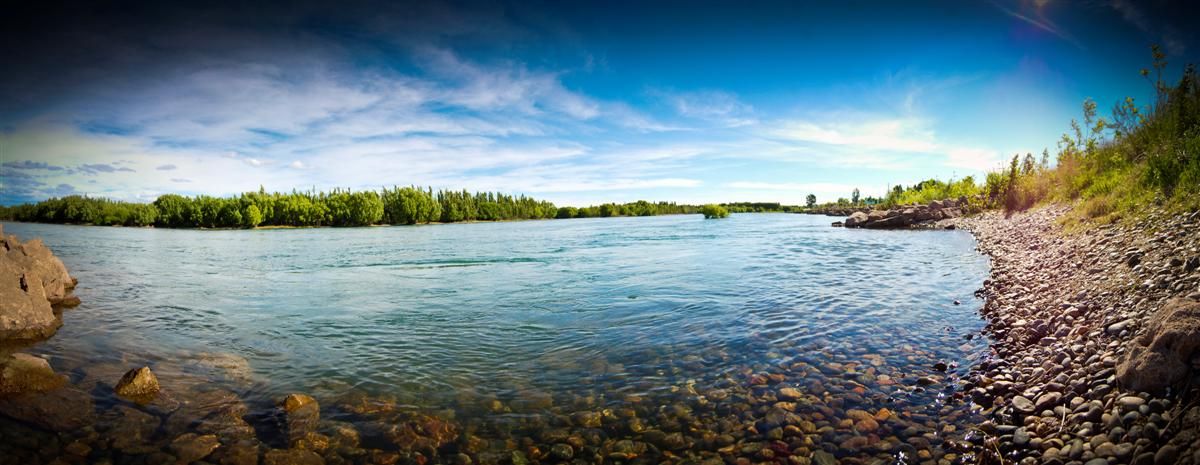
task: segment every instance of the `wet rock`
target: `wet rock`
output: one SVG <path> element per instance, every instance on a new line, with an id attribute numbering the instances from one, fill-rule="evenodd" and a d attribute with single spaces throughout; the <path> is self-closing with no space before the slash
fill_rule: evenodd
<path id="1" fill-rule="evenodd" d="M 178 459 L 180 463 L 189 463 L 203 459 L 211 454 L 220 445 L 217 436 L 213 435 L 199 435 L 192 433 L 187 433 L 174 439 L 171 443 L 169 447 L 171 451 Z"/>
<path id="2" fill-rule="evenodd" d="M 242 440 L 229 443 L 221 444 L 211 455 L 210 459 L 215 461 L 221 465 L 258 465 L 259 461 L 259 443 L 255 440 Z"/>
<path id="3" fill-rule="evenodd" d="M 307 437 L 311 433 L 316 432 L 320 418 L 319 404 L 312 397 L 302 394 L 295 393 L 287 396 L 280 403 L 284 416 L 284 423 L 285 433 L 289 444 L 294 445 Z"/>
<path id="4" fill-rule="evenodd" d="M 189 432 L 197 432 L 207 434 L 216 434 L 224 443 L 254 437 L 254 430 L 243 418 L 248 410 L 237 395 L 228 391 L 216 389 L 191 392 L 178 398 L 179 406 L 168 415 L 163 428 L 168 436 L 173 437 Z M 165 395 L 160 395 L 159 400 L 163 399 Z M 151 404 L 147 407 L 152 407 L 156 404 Z"/>
<path id="5" fill-rule="evenodd" d="M 143 367 L 130 370 L 119 380 L 114 389 L 117 394 L 122 397 L 139 403 L 144 404 L 151 402 L 156 397 L 160 390 L 160 386 L 156 377 L 148 367 Z"/>
<path id="6" fill-rule="evenodd" d="M 831 454 L 827 452 L 822 450 L 814 451 L 810 458 L 813 465 L 837 465 L 837 459 Z"/>
<path id="7" fill-rule="evenodd" d="M 28 393 L 16 396 L 0 398 L 0 414 L 51 431 L 70 432 L 91 424 L 95 421 L 95 415 L 92 398 L 89 394 L 69 386 L 42 393 Z"/>
<path id="8" fill-rule="evenodd" d="M 237 382 L 249 382 L 252 378 L 252 370 L 247 359 L 239 355 L 228 353 L 219 353 L 201 352 L 188 357 L 190 362 L 207 374 Z"/>
<path id="9" fill-rule="evenodd" d="M 567 461 L 571 460 L 574 456 L 574 449 L 569 445 L 560 443 L 552 445 L 550 451 L 552 456 L 560 460 Z"/>
<path id="10" fill-rule="evenodd" d="M 130 454 L 141 454 L 153 452 L 159 449 L 158 445 L 153 442 L 155 434 L 161 424 L 159 418 L 131 407 L 121 405 L 113 409 L 117 417 L 107 435 L 112 440 L 111 447 L 119 451 Z"/>
<path id="11" fill-rule="evenodd" d="M 264 454 L 262 464 L 265 465 L 324 465 L 324 461 L 321 456 L 311 451 L 299 449 L 288 449 L 284 450 L 278 449 L 273 449 L 268 451 Z"/>
<path id="12" fill-rule="evenodd" d="M 1136 391 L 1158 392 L 1187 378 L 1190 371 L 1192 357 L 1200 352 L 1200 303 L 1187 299 L 1176 299 L 1168 302 L 1149 319 L 1145 330 L 1130 347 L 1123 361 L 1116 369 L 1117 379 L 1124 385 Z"/>
<path id="13" fill-rule="evenodd" d="M 798 389 L 791 387 L 786 387 L 779 389 L 778 393 L 780 398 L 791 400 L 798 400 L 804 398 L 803 392 Z"/>
<path id="14" fill-rule="evenodd" d="M 602 426 L 602 415 L 598 412 L 584 411 L 586 412 L 577 412 L 572 417 L 573 422 L 577 425 L 587 428 L 598 428 Z"/>
<path id="15" fill-rule="evenodd" d="M 455 423 L 436 416 L 414 412 L 405 412 L 389 420 L 384 433 L 391 442 L 406 451 L 435 451 L 457 439 L 460 429 Z"/>
<path id="16" fill-rule="evenodd" d="M 10 354 L 7 359 L 0 363 L 0 395 L 10 395 L 34 392 L 45 392 L 62 387 L 66 382 L 66 377 L 56 374 L 45 359 L 24 353 Z"/>

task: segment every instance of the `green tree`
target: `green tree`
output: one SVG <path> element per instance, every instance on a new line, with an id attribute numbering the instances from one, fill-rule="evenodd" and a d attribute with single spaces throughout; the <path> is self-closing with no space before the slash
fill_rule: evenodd
<path id="1" fill-rule="evenodd" d="M 728 217 L 729 213 L 727 209 L 719 205 L 713 204 L 707 204 L 700 207 L 700 211 L 706 219 L 715 219 Z"/>
<path id="2" fill-rule="evenodd" d="M 247 228 L 254 228 L 263 222 L 263 215 L 257 205 L 252 204 L 247 206 L 242 216 L 243 222 L 243 226 Z"/>

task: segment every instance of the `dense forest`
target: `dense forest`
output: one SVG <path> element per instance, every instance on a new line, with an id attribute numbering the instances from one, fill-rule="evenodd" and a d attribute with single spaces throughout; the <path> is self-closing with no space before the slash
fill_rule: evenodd
<path id="1" fill-rule="evenodd" d="M 613 203 L 584 207 L 557 207 L 550 202 L 498 193 L 423 189 L 412 186 L 371 191 L 335 190 L 329 193 L 317 192 L 266 193 L 263 189 L 234 197 L 163 195 L 151 203 L 134 203 L 82 196 L 54 198 L 35 203 L 0 208 L 0 219 L 44 223 L 125 226 L 151 226 L 171 228 L 251 228 L 263 226 L 315 227 L 320 226 L 363 226 L 380 224 L 403 225 L 473 221 L 489 221 L 695 214 L 701 213 L 701 206 L 661 202 L 640 201 L 621 204 Z M 776 212 L 795 211 L 799 208 L 772 203 L 742 203 L 721 204 L 730 212 Z"/>
<path id="2" fill-rule="evenodd" d="M 447 191 L 404 187 L 371 191 L 335 190 L 329 193 L 317 192 L 266 193 L 263 189 L 227 198 L 204 196 L 187 197 L 174 194 L 162 195 L 149 204 L 116 201 L 82 196 L 70 196 L 0 209 L 0 218 L 21 221 L 68 224 L 148 226 L 175 228 L 249 228 L 261 226 L 361 226 L 379 224 L 412 224 L 442 222 L 488 221 L 553 218 L 558 211 L 552 203 L 526 197 L 487 192 Z"/>

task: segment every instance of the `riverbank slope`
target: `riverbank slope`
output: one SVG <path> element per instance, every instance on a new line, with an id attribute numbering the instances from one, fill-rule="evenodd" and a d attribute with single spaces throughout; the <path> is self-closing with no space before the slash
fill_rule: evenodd
<path id="1" fill-rule="evenodd" d="M 1200 212 L 1182 215 L 1153 210 L 1136 222 L 1106 225 L 1068 234 L 1057 222 L 1070 208 L 1050 205 L 1007 217 L 998 210 L 956 220 L 958 226 L 974 232 L 981 251 L 992 259 L 991 277 L 980 292 L 987 299 L 982 312 L 993 340 L 994 359 L 975 368 L 970 394 L 992 420 L 980 427 L 987 435 L 981 439 L 992 463 L 1045 463 L 1101 465 L 1119 463 L 1153 465 L 1200 463 L 1200 369 Z"/>

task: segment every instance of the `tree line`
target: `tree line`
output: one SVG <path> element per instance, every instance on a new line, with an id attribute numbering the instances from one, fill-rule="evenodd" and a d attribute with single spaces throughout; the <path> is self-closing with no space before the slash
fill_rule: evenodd
<path id="1" fill-rule="evenodd" d="M 202 195 L 191 197 L 167 193 L 149 204 L 117 201 L 76 195 L 9 207 L 0 207 L 0 218 L 19 221 L 67 224 L 150 226 L 173 228 L 250 228 L 262 226 L 362 226 L 379 224 L 406 225 L 439 222 L 487 221 L 553 218 L 558 211 L 552 203 L 527 197 L 490 192 L 477 192 L 423 189 L 414 187 L 399 187 L 374 191 L 356 191 L 337 189 L 329 193 L 315 192 L 267 193 L 262 189 L 232 197 L 217 197 Z"/>
<path id="2" fill-rule="evenodd" d="M 251 228 L 263 226 L 315 227 L 320 226 L 348 227 L 383 224 L 400 225 L 486 221 L 668 215 L 701 213 L 701 206 L 675 203 L 639 201 L 621 204 L 611 203 L 585 207 L 557 207 L 551 202 L 493 192 L 474 192 L 412 187 L 394 187 L 389 189 L 356 191 L 336 189 L 331 192 L 312 192 L 268 193 L 262 189 L 232 197 L 163 195 L 150 203 L 137 203 L 75 195 L 9 207 L 0 207 L 0 219 L 30 222 L 116 226 L 152 226 L 168 228 Z M 774 212 L 793 211 L 799 208 L 772 203 L 741 203 L 720 204 L 731 212 Z"/>

